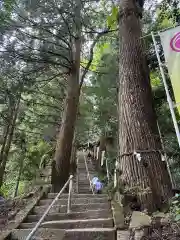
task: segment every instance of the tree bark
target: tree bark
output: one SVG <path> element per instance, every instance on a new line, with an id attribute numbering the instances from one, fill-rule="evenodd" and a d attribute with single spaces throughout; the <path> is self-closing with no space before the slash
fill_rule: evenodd
<path id="1" fill-rule="evenodd" d="M 17 197 L 18 193 L 19 185 L 21 178 L 21 177 L 23 170 L 24 157 L 26 156 L 22 155 L 20 161 L 20 165 L 18 173 L 18 177 L 17 177 L 15 190 L 14 194 L 14 198 Z"/>
<path id="2" fill-rule="evenodd" d="M 74 9 L 74 14 L 75 18 L 74 20 L 75 26 L 73 35 L 75 36 L 73 40 L 71 39 L 73 43 L 71 53 L 72 51 L 72 64 L 67 86 L 67 95 L 66 95 L 64 111 L 60 130 L 59 135 L 57 139 L 56 149 L 54 161 L 52 169 L 52 179 L 53 191 L 55 192 L 59 191 L 64 185 L 68 179 L 70 174 L 70 168 L 71 164 L 70 164 L 74 134 L 76 121 L 79 102 L 80 90 L 81 90 L 80 79 L 80 65 L 81 43 L 81 10 L 83 4 L 81 0 L 77 0 L 76 5 Z"/>
<path id="3" fill-rule="evenodd" d="M 3 159 L 4 150 L 6 145 L 7 140 L 9 135 L 9 131 L 11 123 L 13 116 L 15 104 L 13 108 L 11 107 L 9 107 L 9 110 L 10 114 L 8 115 L 8 119 L 7 126 L 4 127 L 3 142 L 1 149 L 0 156 L 0 164 L 2 163 Z"/>
<path id="4" fill-rule="evenodd" d="M 119 79 L 118 105 L 119 117 L 119 151 L 118 156 L 120 169 L 122 172 L 122 180 L 128 185 L 130 189 L 137 187 L 137 192 L 142 208 L 147 208 L 151 210 L 160 208 L 162 202 L 166 202 L 172 193 L 170 180 L 165 162 L 161 161 L 161 155 L 159 151 L 161 150 L 161 145 L 156 122 L 156 114 L 153 107 L 153 102 L 150 81 L 149 73 L 145 56 L 143 52 L 143 46 L 141 36 L 141 27 L 138 10 L 134 0 L 120 0 L 119 25 L 120 46 Z M 134 151 L 138 152 L 138 149 L 141 155 L 141 159 L 139 162 L 133 153 Z"/>
<path id="5" fill-rule="evenodd" d="M 3 151 L 1 156 L 0 171 L 0 187 L 1 187 L 3 183 L 3 179 L 6 166 L 6 165 L 8 158 L 9 153 L 11 146 L 12 141 L 13 139 L 14 131 L 16 123 L 16 121 L 18 114 L 20 102 L 21 97 L 19 95 L 19 97 L 14 107 L 14 110 L 12 115 L 12 119 L 10 123 L 9 128 L 8 135 L 6 141 L 6 145 L 4 147 L 4 151 Z"/>
<path id="6" fill-rule="evenodd" d="M 73 61 L 71 71 L 69 78 L 67 92 L 65 108 L 62 123 L 60 130 L 59 136 L 57 142 L 55 157 L 52 167 L 52 179 L 53 191 L 59 191 L 63 186 L 69 177 L 70 171 L 70 162 L 73 138 L 74 134 L 76 120 L 78 111 L 80 92 L 86 75 L 93 60 L 94 48 L 100 37 L 109 32 L 107 28 L 105 30 L 97 34 L 90 48 L 89 60 L 85 68 L 80 77 L 80 61 L 81 45 L 82 35 L 81 37 L 82 23 L 81 12 L 85 3 L 80 0 L 76 0 L 76 6 L 74 12 L 75 33 L 73 33 L 71 37 L 74 36 L 75 43 L 72 49 Z"/>
<path id="7" fill-rule="evenodd" d="M 77 38 L 75 42 L 75 59 L 73 64 L 71 73 L 68 80 L 67 95 L 65 101 L 65 105 L 63 118 L 59 134 L 57 141 L 55 156 L 55 162 L 52 173 L 53 177 L 52 176 L 53 191 L 58 191 L 62 188 L 69 177 L 70 169 L 70 162 L 72 145 L 74 134 L 76 119 L 79 101 L 80 90 L 79 85 L 80 58 L 81 39 Z"/>

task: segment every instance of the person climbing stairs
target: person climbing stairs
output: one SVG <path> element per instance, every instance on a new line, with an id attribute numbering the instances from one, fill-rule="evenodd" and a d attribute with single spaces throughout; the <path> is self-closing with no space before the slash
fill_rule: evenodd
<path id="1" fill-rule="evenodd" d="M 110 202 L 106 194 L 94 194 L 91 186 L 90 181 L 95 173 L 93 165 L 90 159 L 87 160 L 85 153 L 78 153 L 77 169 L 77 173 L 75 177 L 76 182 L 76 186 L 74 186 L 74 190 L 71 201 L 71 211 L 67 213 L 68 194 L 64 193 L 60 197 L 52 207 L 43 222 L 37 230 L 32 239 L 43 240 L 43 239 L 66 240 L 116 240 L 116 232 L 114 226 L 112 211 Z M 20 224 L 18 228 L 13 231 L 11 237 L 12 240 L 25 240 L 35 226 L 58 193 L 49 193 L 44 198 L 40 200 L 34 208 L 28 215 L 24 221 Z"/>

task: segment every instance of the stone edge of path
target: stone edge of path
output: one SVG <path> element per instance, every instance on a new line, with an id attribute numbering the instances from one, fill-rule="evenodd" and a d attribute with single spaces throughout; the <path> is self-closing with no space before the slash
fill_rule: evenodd
<path id="1" fill-rule="evenodd" d="M 43 187 L 39 186 L 39 187 L 35 193 L 34 192 L 35 197 L 31 200 L 30 201 L 23 209 L 18 212 L 14 219 L 14 220 L 9 222 L 7 230 L 1 231 L 0 234 L 0 240 L 3 240 L 8 239 L 8 238 L 13 230 L 18 228 L 20 224 L 24 221 L 27 216 L 32 210 L 38 202 L 43 196 L 49 192 L 50 186 L 51 185 L 47 185 Z"/>
<path id="2" fill-rule="evenodd" d="M 125 230 L 125 224 L 124 219 L 125 221 L 124 215 L 123 206 L 122 206 L 117 202 L 113 200 L 112 199 L 111 204 L 112 213 L 114 221 L 114 226 L 116 230 Z"/>

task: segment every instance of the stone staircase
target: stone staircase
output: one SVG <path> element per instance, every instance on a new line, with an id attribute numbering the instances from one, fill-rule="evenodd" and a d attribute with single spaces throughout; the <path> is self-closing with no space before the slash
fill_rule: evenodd
<path id="1" fill-rule="evenodd" d="M 87 178 L 87 173 L 85 163 L 84 156 L 86 155 L 81 153 L 78 157 L 77 162 L 77 168 L 76 183 L 78 187 L 78 191 L 77 191 L 79 194 L 88 193 L 92 194 L 92 191 L 90 187 L 90 183 L 88 177 Z M 86 160 L 89 172 L 90 178 L 91 180 L 95 175 L 95 169 L 93 164 L 92 163 L 91 159 L 86 158 Z"/>
<path id="2" fill-rule="evenodd" d="M 77 175 L 75 178 L 77 186 L 76 185 L 74 189 L 79 192 L 73 193 L 72 198 L 71 212 L 67 214 L 67 206 L 68 194 L 62 194 L 59 199 L 52 208 L 49 213 L 46 217 L 43 223 L 36 233 L 33 239 L 40 240 L 46 239 L 63 240 L 116 240 L 116 235 L 110 201 L 108 200 L 108 196 L 104 194 L 93 195 L 90 189 L 89 181 L 87 178 L 87 174 L 85 165 L 84 160 L 84 153 L 82 153 L 78 156 Z M 48 193 L 44 198 L 40 200 L 27 217 L 19 226 L 19 228 L 13 231 L 11 237 L 12 240 L 25 240 L 27 236 L 38 221 L 57 194 L 58 193 Z M 90 160 L 87 160 L 88 168 L 90 172 L 90 176 L 94 176 L 94 169 L 92 164 Z"/>

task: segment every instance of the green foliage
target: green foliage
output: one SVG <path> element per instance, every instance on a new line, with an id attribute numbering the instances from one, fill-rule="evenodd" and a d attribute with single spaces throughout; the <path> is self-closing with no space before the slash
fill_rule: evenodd
<path id="1" fill-rule="evenodd" d="M 82 28 L 82 50 L 84 51 L 85 67 L 89 59 L 89 54 L 86 50 L 86 45 L 89 41 L 93 41 L 96 36 L 96 32 L 106 27 L 106 23 L 101 19 L 106 19 L 109 11 L 105 12 L 101 2 L 81 2 L 69 0 L 68 1 L 60 0 L 58 4 L 51 0 L 34 1 L 19 1 L 15 3 L 13 0 L 8 0 L 3 2 L 1 10 L 1 37 L 0 46 L 2 50 L 1 55 L 1 60 L 0 83 L 0 113 L 2 117 L 0 120 L 1 148 L 5 142 L 5 132 L 11 122 L 11 109 L 15 104 L 20 95 L 21 100 L 12 140 L 10 144 L 11 148 L 7 154 L 8 158 L 5 175 L 3 189 L 10 194 L 11 190 L 14 186 L 16 181 L 21 160 L 24 158 L 23 165 L 23 171 L 21 177 L 21 182 L 27 181 L 31 181 L 39 170 L 38 168 L 41 160 L 45 157 L 48 161 L 52 160 L 56 142 L 56 137 L 61 124 L 61 119 L 69 74 L 72 68 L 73 56 L 73 51 L 72 46 L 76 38 L 77 33 Z M 77 136 L 79 141 L 84 141 L 90 133 L 89 130 L 92 126 L 91 118 L 86 113 L 90 111 L 93 106 L 92 100 L 85 97 L 85 102 L 80 107 L 85 116 L 79 118 L 77 129 Z M 24 139 L 25 151 L 22 148 L 21 133 L 25 133 Z M 106 51 L 108 43 L 103 47 Z M 95 30 L 90 32 L 91 28 Z"/>
<path id="2" fill-rule="evenodd" d="M 180 221 L 180 195 L 178 194 L 176 194 L 172 199 L 170 209 L 170 213 L 173 219 L 178 222 Z"/>
<path id="3" fill-rule="evenodd" d="M 10 178 L 10 175 L 8 181 L 5 181 L 2 187 L 1 186 L 1 191 L 4 197 L 9 198 L 9 197 L 13 197 L 14 195 L 15 187 L 16 183 L 16 179 L 14 178 Z M 18 191 L 18 195 L 22 195 L 24 193 L 27 182 L 28 181 L 20 181 Z"/>
<path id="4" fill-rule="evenodd" d="M 12 192 L 13 194 L 13 189 L 15 185 L 15 181 L 10 180 L 7 182 L 5 182 L 1 188 L 1 192 L 4 197 L 8 197 L 11 196 Z"/>
<path id="5" fill-rule="evenodd" d="M 113 199 L 116 192 L 121 193 L 119 194 L 124 194 L 125 190 L 123 185 L 118 183 L 116 187 L 114 187 L 114 183 L 113 179 L 106 185 L 105 186 L 103 190 L 103 192 L 108 194 L 111 198 L 112 199 Z"/>
<path id="6" fill-rule="evenodd" d="M 116 109 L 117 95 L 116 84 L 116 80 L 118 73 L 116 54 L 116 50 L 114 47 L 114 43 L 109 42 L 105 37 L 103 42 L 98 44 L 95 50 L 94 58 L 91 69 L 91 73 L 89 79 L 85 84 L 82 90 L 82 95 L 80 101 L 80 106 L 77 129 L 77 137 L 80 142 L 88 141 L 88 139 L 93 141 L 98 139 L 101 133 L 112 136 L 116 134 L 117 128 Z"/>
<path id="7" fill-rule="evenodd" d="M 0 9 L 0 18 L 1 26 L 7 22 L 5 21 L 9 19 L 13 9 L 14 3 L 15 5 L 15 0 L 2 0 L 0 4 L 1 4 Z"/>
<path id="8" fill-rule="evenodd" d="M 108 28 L 113 29 L 114 29 L 118 26 L 117 25 L 118 11 L 119 13 L 118 8 L 118 7 L 114 5 L 113 7 L 112 5 L 112 9 L 111 16 L 110 14 L 107 18 L 107 24 Z"/>
<path id="9" fill-rule="evenodd" d="M 115 195 L 116 189 L 115 187 L 114 189 L 114 183 L 112 180 L 108 185 L 104 187 L 103 192 L 107 193 L 109 196 L 113 198 L 114 193 Z"/>

